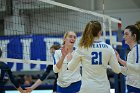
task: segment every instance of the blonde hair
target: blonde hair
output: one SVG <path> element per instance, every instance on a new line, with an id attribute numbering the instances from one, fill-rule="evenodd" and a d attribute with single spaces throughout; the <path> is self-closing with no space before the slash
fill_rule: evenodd
<path id="1" fill-rule="evenodd" d="M 98 34 L 101 30 L 101 24 L 97 21 L 90 21 L 86 26 L 84 31 L 82 35 L 82 39 L 81 37 L 79 44 L 79 47 L 83 47 L 86 48 L 91 47 L 94 41 L 94 38 L 98 36 Z"/>
<path id="2" fill-rule="evenodd" d="M 68 36 L 69 32 L 66 32 L 63 37 L 64 39 Z M 63 41 L 62 45 L 64 45 L 66 43 Z"/>

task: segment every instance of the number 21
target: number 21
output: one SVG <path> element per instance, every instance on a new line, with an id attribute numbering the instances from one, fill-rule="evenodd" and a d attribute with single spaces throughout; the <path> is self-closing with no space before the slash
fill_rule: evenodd
<path id="1" fill-rule="evenodd" d="M 93 52 L 91 53 L 92 57 L 92 64 L 95 65 L 99 64 L 100 66 L 102 63 L 102 52 Z"/>

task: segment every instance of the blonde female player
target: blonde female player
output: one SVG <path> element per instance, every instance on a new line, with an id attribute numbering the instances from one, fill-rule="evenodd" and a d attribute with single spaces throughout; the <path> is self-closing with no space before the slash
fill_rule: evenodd
<path id="1" fill-rule="evenodd" d="M 79 93 L 110 93 L 110 86 L 109 81 L 107 77 L 107 68 L 108 64 L 110 65 L 114 72 L 119 73 L 120 73 L 121 69 L 116 57 L 115 53 L 112 47 L 109 45 L 101 41 L 100 40 L 101 35 L 102 33 L 101 28 L 101 24 L 97 21 L 90 21 L 86 26 L 81 38 L 80 41 L 78 49 L 76 49 L 72 59 L 69 63 L 68 65 L 68 69 L 70 70 L 74 70 L 81 61 L 82 65 L 82 83 L 81 88 Z"/>
<path id="2" fill-rule="evenodd" d="M 117 54 L 116 52 L 119 63 L 123 65 L 125 67 L 121 67 L 123 68 L 122 71 L 123 74 L 126 75 L 126 81 L 128 93 L 140 93 L 140 45 L 138 44 L 140 39 L 140 31 L 136 28 L 138 28 L 138 26 L 130 25 L 131 26 L 127 26 L 124 31 L 124 39 L 126 44 L 128 44 L 131 50 L 128 54 L 127 58 L 127 62 L 121 59 L 118 53 Z"/>
<path id="3" fill-rule="evenodd" d="M 76 93 L 80 90 L 81 82 L 80 66 L 80 64 L 78 64 L 78 66 L 72 71 L 67 69 L 67 66 L 72 57 L 75 57 L 73 56 L 74 52 L 73 47 L 76 40 L 76 34 L 73 32 L 66 32 L 64 36 L 63 42 L 63 46 L 60 50 L 56 50 L 54 56 L 54 64 L 53 69 L 55 73 L 58 73 L 57 86 L 57 91 L 55 92 L 60 93 Z"/>

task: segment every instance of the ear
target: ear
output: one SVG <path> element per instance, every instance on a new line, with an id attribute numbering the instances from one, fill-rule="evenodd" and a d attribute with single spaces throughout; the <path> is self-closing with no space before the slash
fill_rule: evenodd
<path id="1" fill-rule="evenodd" d="M 136 34 L 134 34 L 133 37 L 134 40 L 136 40 Z"/>
<path id="2" fill-rule="evenodd" d="M 134 39 L 136 39 L 136 34 L 133 35 Z"/>
<path id="3" fill-rule="evenodd" d="M 101 36 L 102 35 L 102 31 L 99 31 L 98 36 Z"/>

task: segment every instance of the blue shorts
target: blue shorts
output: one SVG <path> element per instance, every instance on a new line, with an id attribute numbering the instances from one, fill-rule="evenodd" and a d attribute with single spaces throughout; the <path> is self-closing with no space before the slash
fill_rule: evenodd
<path id="1" fill-rule="evenodd" d="M 81 81 L 77 81 L 79 82 L 75 82 L 73 83 L 69 86 L 68 87 L 64 87 L 64 88 L 57 85 L 57 92 L 55 93 L 75 93 L 79 91 L 80 91 L 81 83 Z"/>
<path id="2" fill-rule="evenodd" d="M 140 93 L 140 89 L 138 88 L 127 85 L 127 88 L 128 92 L 126 93 L 132 93 L 130 92 L 136 93 Z"/>

